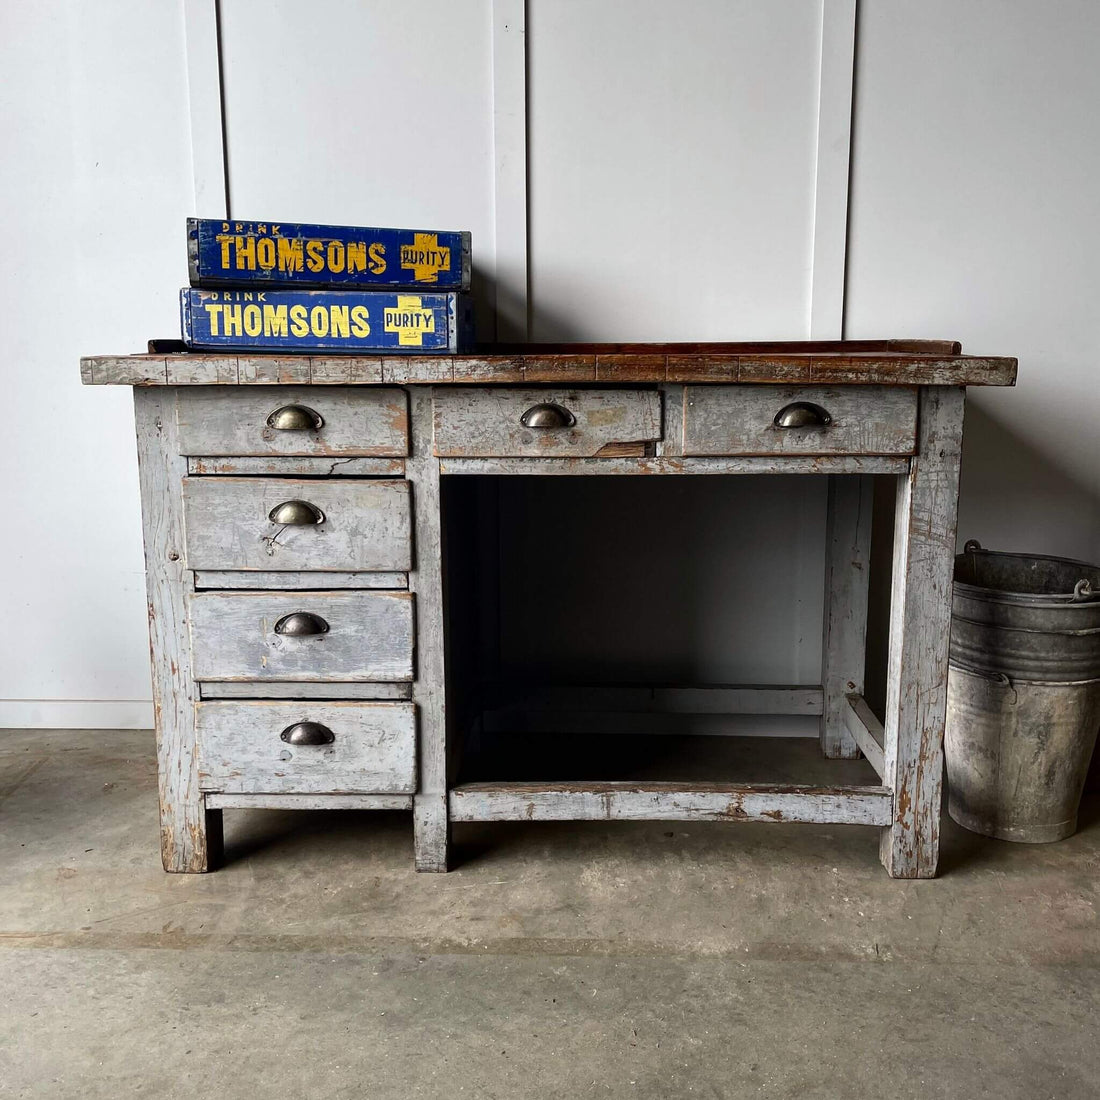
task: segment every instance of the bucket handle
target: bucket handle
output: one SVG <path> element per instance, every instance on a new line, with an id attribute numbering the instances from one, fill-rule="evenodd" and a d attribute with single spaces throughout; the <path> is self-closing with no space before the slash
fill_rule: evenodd
<path id="1" fill-rule="evenodd" d="M 1009 690 L 1012 694 L 1010 705 L 1015 706 L 1018 702 L 1018 692 L 1011 678 L 1004 673 L 987 671 L 967 664 L 952 658 L 949 665 L 976 677 L 993 682 Z"/>

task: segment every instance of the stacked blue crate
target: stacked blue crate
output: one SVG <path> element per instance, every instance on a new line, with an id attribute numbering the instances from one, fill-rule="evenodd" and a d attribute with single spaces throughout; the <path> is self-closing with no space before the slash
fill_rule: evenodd
<path id="1" fill-rule="evenodd" d="M 472 342 L 472 311 L 468 293 L 470 278 L 470 233 L 456 232 L 192 219 L 187 224 L 190 286 L 180 291 L 182 337 L 188 347 L 206 350 L 253 350 L 349 352 L 452 353 L 468 349 Z"/>

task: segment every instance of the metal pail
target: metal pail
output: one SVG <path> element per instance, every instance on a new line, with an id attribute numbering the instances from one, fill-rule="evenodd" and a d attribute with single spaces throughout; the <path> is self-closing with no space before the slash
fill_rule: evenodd
<path id="1" fill-rule="evenodd" d="M 1014 841 L 1037 843 L 1060 840 L 1075 831 L 1078 806 L 1100 723 L 1100 567 L 1066 559 L 989 552 L 970 541 L 955 562 L 945 753 L 949 785 L 948 812 L 955 821 L 974 832 Z"/>

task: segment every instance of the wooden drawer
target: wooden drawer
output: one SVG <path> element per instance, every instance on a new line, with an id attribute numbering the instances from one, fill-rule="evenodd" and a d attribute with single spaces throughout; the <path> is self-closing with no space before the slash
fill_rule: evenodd
<path id="1" fill-rule="evenodd" d="M 330 681 L 379 682 L 411 681 L 413 677 L 413 595 L 407 592 L 342 592 L 272 593 L 207 592 L 193 595 L 190 600 L 190 622 L 194 678 L 200 681 Z"/>
<path id="2" fill-rule="evenodd" d="M 494 389 L 461 387 L 434 390 L 434 453 L 441 457 L 592 457 L 628 454 L 632 445 L 638 454 L 644 453 L 645 445 L 661 439 L 661 400 L 658 392 L 629 390 Z"/>
<path id="3" fill-rule="evenodd" d="M 195 708 L 200 790 L 236 793 L 413 793 L 416 788 L 415 709 L 412 703 L 227 701 L 198 703 Z M 314 744 L 293 744 L 283 739 L 300 723 L 317 723 L 321 728 L 312 732 L 327 740 Z"/>
<path id="4" fill-rule="evenodd" d="M 407 571 L 411 565 L 411 514 L 408 482 L 392 480 L 314 479 L 213 477 L 183 479 L 186 563 L 193 570 L 374 571 Z M 292 525 L 272 520 L 271 515 L 281 504 L 298 501 L 306 504 L 321 521 Z M 299 508 L 299 519 L 310 519 L 310 510 Z"/>
<path id="5" fill-rule="evenodd" d="M 902 455 L 915 453 L 918 392 L 913 388 L 845 386 L 835 387 L 744 386 L 686 386 L 684 393 L 684 455 L 692 456 L 743 455 Z M 785 411 L 797 426 L 781 427 L 777 421 Z M 799 419 L 811 422 L 797 427 Z"/>
<path id="6" fill-rule="evenodd" d="M 176 393 L 180 454 L 198 456 L 235 456 L 402 457 L 408 455 L 408 417 L 406 392 L 394 388 L 250 387 L 243 388 L 182 386 Z"/>

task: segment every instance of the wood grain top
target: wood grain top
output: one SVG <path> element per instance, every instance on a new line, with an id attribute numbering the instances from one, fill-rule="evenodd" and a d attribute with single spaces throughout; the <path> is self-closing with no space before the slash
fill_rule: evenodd
<path id="1" fill-rule="evenodd" d="M 537 344 L 488 346 L 468 354 L 421 356 L 379 354 L 370 356 L 186 353 L 176 341 L 152 341 L 150 354 L 81 358 L 81 377 L 87 385 L 231 385 L 272 384 L 315 385 L 583 383 L 694 383 L 934 385 L 1013 386 L 1017 376 L 1016 358 L 962 355 L 959 343 L 926 339 L 798 343 Z"/>

